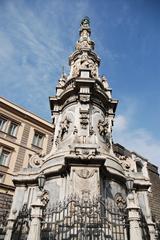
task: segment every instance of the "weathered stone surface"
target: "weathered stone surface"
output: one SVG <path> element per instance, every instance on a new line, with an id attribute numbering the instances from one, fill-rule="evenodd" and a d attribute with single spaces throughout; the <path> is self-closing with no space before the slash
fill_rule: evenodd
<path id="1" fill-rule="evenodd" d="M 33 213 L 30 231 L 28 239 L 31 239 L 31 235 L 35 234 L 34 239 L 39 239 L 40 233 L 40 223 L 42 208 L 43 204 L 35 205 L 35 199 L 38 194 L 38 177 L 42 172 L 45 177 L 45 182 L 44 189 L 47 190 L 49 201 L 47 206 L 52 207 L 57 201 L 61 201 L 69 195 L 75 194 L 87 201 L 95 196 L 102 195 L 105 200 L 122 208 L 128 207 L 131 239 L 138 240 L 142 239 L 141 229 L 139 223 L 139 206 L 144 212 L 145 217 L 149 219 L 151 224 L 151 213 L 142 206 L 143 199 L 148 204 L 147 192 L 150 185 L 149 179 L 146 172 L 146 164 L 142 164 L 142 172 L 138 173 L 136 164 L 137 158 L 134 154 L 131 156 L 116 155 L 113 150 L 112 129 L 116 109 L 118 101 L 112 98 L 110 89 L 107 80 L 104 76 L 100 77 L 98 70 L 100 60 L 93 50 L 94 44 L 90 37 L 90 25 L 87 17 L 81 22 L 80 37 L 77 43 L 75 52 L 70 56 L 69 61 L 71 67 L 69 76 L 63 75 L 60 79 L 57 88 L 56 96 L 50 98 L 50 103 L 52 115 L 55 127 L 52 150 L 48 155 L 31 159 L 32 161 L 31 168 L 20 173 L 15 177 L 14 181 L 17 186 L 12 209 L 15 207 L 18 211 L 24 202 L 28 202 L 28 206 L 32 206 Z M 126 181 L 129 175 L 134 181 L 134 189 L 126 189 Z M 146 208 L 150 208 L 147 204 Z"/>

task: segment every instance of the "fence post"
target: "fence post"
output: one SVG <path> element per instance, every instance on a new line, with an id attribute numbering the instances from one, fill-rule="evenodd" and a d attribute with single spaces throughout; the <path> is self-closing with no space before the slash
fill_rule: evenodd
<path id="1" fill-rule="evenodd" d="M 6 230 L 6 232 L 4 240 L 10 240 L 12 236 L 12 234 L 14 223 L 16 219 L 15 216 L 14 217 L 12 213 L 11 213 L 9 218 L 8 219 Z"/>
<path id="2" fill-rule="evenodd" d="M 29 232 L 27 239 L 28 240 L 40 240 L 41 226 L 42 215 L 42 211 L 44 207 L 44 205 L 41 198 L 42 194 L 41 190 L 38 194 L 36 201 L 31 205 L 31 220 L 32 218 Z"/>
<path id="3" fill-rule="evenodd" d="M 127 203 L 128 207 L 127 205 L 128 213 L 128 217 L 130 233 L 130 240 L 142 240 L 142 234 L 140 226 L 140 219 L 139 208 L 135 202 L 135 198 L 134 197 L 133 192 L 129 192 L 128 194 Z"/>

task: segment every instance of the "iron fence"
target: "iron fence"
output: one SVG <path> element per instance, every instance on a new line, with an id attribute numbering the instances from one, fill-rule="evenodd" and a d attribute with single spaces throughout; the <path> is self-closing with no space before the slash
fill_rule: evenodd
<path id="1" fill-rule="evenodd" d="M 86 200 L 84 199 L 80 199 L 76 196 L 72 196 L 57 204 L 51 209 L 46 209 L 43 214 L 43 218 L 41 232 L 41 240 L 78 240 L 76 239 L 85 240 L 107 240 L 127 240 L 127 233 L 126 229 L 128 225 L 126 223 L 126 217 L 127 219 L 126 211 L 117 207 L 114 203 L 110 203 L 106 201 L 99 197 L 94 197 L 96 198 Z"/>

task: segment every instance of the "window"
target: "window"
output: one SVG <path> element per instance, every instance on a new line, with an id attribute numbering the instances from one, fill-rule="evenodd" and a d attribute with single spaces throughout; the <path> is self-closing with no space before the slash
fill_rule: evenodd
<path id="1" fill-rule="evenodd" d="M 44 134 L 40 133 L 35 131 L 35 133 L 33 139 L 33 145 L 40 147 L 42 147 L 43 140 L 44 138 Z"/>
<path id="2" fill-rule="evenodd" d="M 0 174 L 0 183 L 2 183 L 4 178 L 4 176 L 1 172 Z"/>
<path id="3" fill-rule="evenodd" d="M 10 156 L 10 152 L 7 150 L 2 148 L 0 155 L 0 165 L 8 165 L 9 158 Z"/>
<path id="4" fill-rule="evenodd" d="M 11 122 L 8 130 L 8 134 L 15 137 L 17 132 L 17 127 L 18 127 L 16 123 L 12 122 Z"/>
<path id="5" fill-rule="evenodd" d="M 17 123 L 13 121 L 2 116 L 0 116 L 0 130 L 10 135 L 10 136 L 14 136 L 14 137 L 16 136 L 19 124 L 20 123 Z"/>
<path id="6" fill-rule="evenodd" d="M 3 131 L 4 131 L 6 126 L 7 120 L 4 118 L 0 117 L 0 130 Z"/>
<path id="7" fill-rule="evenodd" d="M 139 161 L 136 162 L 137 172 L 139 173 L 143 172 L 142 171 L 143 166 L 141 162 Z"/>

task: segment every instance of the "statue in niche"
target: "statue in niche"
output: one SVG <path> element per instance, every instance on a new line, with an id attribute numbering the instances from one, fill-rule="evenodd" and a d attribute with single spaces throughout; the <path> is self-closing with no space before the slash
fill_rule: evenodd
<path id="1" fill-rule="evenodd" d="M 81 58 L 80 63 L 80 64 L 82 68 L 86 66 L 88 59 L 88 55 L 85 51 L 81 56 L 80 60 Z"/>
<path id="2" fill-rule="evenodd" d="M 108 132 L 109 134 L 109 124 L 108 119 L 103 120 L 105 121 L 99 120 L 98 124 L 99 134 L 103 137 L 105 137 Z"/>
<path id="3" fill-rule="evenodd" d="M 60 139 L 62 140 L 64 136 L 65 133 L 68 133 L 69 125 L 70 127 L 71 120 L 66 117 L 64 120 L 64 121 L 61 122 L 60 127 L 61 127 L 60 134 Z"/>
<path id="4" fill-rule="evenodd" d="M 63 74 L 59 80 L 58 86 L 61 87 L 63 87 L 65 84 L 67 80 L 67 76 L 63 73 Z"/>
<path id="5" fill-rule="evenodd" d="M 107 79 L 104 75 L 102 75 L 101 80 L 105 90 L 107 90 L 109 87 Z"/>
<path id="6" fill-rule="evenodd" d="M 84 38 L 82 39 L 87 39 L 89 36 L 89 34 L 87 30 L 83 30 L 83 33 L 82 31 L 81 36 Z"/>
<path id="7" fill-rule="evenodd" d="M 73 64 L 72 62 L 73 68 L 73 77 L 77 77 L 79 74 L 79 70 L 82 69 L 90 69 L 91 71 L 91 73 L 92 77 L 96 77 L 97 75 L 97 70 L 98 64 L 94 62 L 91 58 L 89 58 L 87 53 L 83 53 L 79 59 L 77 59 Z M 84 43 L 87 41 L 83 41 L 82 43 L 78 43 L 84 46 L 81 47 L 87 47 L 88 45 L 88 43 Z"/>
<path id="8" fill-rule="evenodd" d="M 107 147 L 110 148 L 111 144 L 111 134 L 110 130 L 109 121 L 107 117 L 103 120 L 105 121 L 99 120 L 98 125 L 99 134 L 101 135 L 106 142 L 107 143 Z"/>
<path id="9" fill-rule="evenodd" d="M 90 69 L 94 67 L 94 62 L 91 58 L 90 60 L 87 53 L 83 53 L 81 57 L 80 68 L 90 68 Z"/>
<path id="10" fill-rule="evenodd" d="M 86 142 L 90 144 L 96 144 L 96 135 L 94 130 L 92 126 L 91 126 L 89 130 L 89 136 L 87 137 L 87 141 Z"/>

